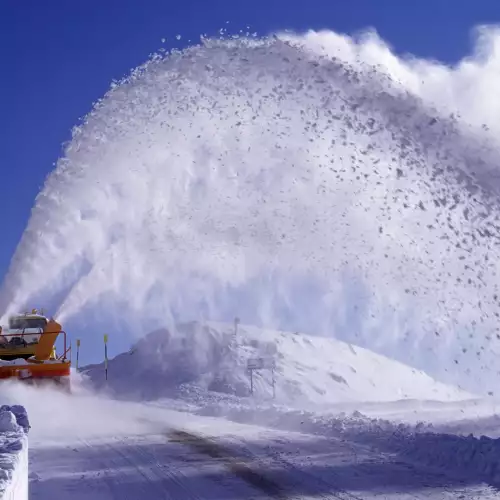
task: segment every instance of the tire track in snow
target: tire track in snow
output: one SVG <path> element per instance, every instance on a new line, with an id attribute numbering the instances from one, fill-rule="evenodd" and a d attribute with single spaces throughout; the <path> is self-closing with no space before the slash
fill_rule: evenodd
<path id="1" fill-rule="evenodd" d="M 197 451 L 214 458 L 221 460 L 232 473 L 250 485 L 257 488 L 266 494 L 274 498 L 285 500 L 290 499 L 278 484 L 263 474 L 252 469 L 249 465 L 238 459 L 226 449 L 210 439 L 181 430 L 173 430 L 168 433 L 168 437 L 170 441 L 177 442 L 189 446 Z"/>
<path id="2" fill-rule="evenodd" d="M 71 445 L 55 448 L 49 462 L 44 456 L 46 451 L 35 447 L 30 453 L 30 499 L 38 499 L 43 500 L 62 497 L 80 500 L 91 498 L 101 500 L 111 500 L 126 499 L 123 493 L 128 482 L 128 473 L 124 472 L 120 462 L 116 460 L 116 456 L 103 453 L 92 453 L 96 448 L 94 444 L 85 439 L 80 439 Z M 148 495 L 148 484 L 141 484 L 142 493 Z"/>
<path id="3" fill-rule="evenodd" d="M 122 457 L 130 466 L 138 471 L 150 488 L 155 490 L 155 495 L 160 495 L 156 498 L 161 498 L 167 500 L 174 500 L 181 498 L 188 500 L 199 500 L 202 498 L 190 489 L 186 483 L 186 477 L 178 469 L 173 467 L 171 462 L 165 465 L 158 471 L 158 464 L 155 460 L 151 460 L 152 456 L 144 451 L 141 447 L 131 443 L 128 443 L 127 447 L 108 445 L 113 452 Z M 137 457 L 146 458 L 147 466 L 143 466 L 137 463 Z M 168 480 L 169 486 L 164 485 L 166 479 Z M 150 496 L 152 491 L 147 492 Z M 127 453 L 122 450 L 127 449 Z"/>
<path id="4" fill-rule="evenodd" d="M 235 475 L 252 486 L 256 487 L 267 495 L 277 499 L 288 500 L 301 497 L 287 492 L 288 488 L 277 482 L 268 475 L 256 470 L 256 465 L 264 465 L 259 463 L 259 458 L 255 455 L 248 457 L 237 456 L 235 452 L 207 437 L 198 435 L 182 430 L 173 430 L 168 433 L 169 440 L 187 445 L 204 454 L 223 461 L 228 469 Z M 289 463 L 268 454 L 269 459 L 280 465 L 282 469 L 291 471 L 290 477 L 307 479 L 306 484 L 318 483 L 319 479 L 298 469 Z M 341 490 L 325 493 L 315 492 L 314 497 L 320 499 L 357 500 L 363 500 L 363 498 Z M 334 485 L 328 484 L 328 489 L 336 490 Z M 294 481 L 297 485 L 300 482 Z"/>

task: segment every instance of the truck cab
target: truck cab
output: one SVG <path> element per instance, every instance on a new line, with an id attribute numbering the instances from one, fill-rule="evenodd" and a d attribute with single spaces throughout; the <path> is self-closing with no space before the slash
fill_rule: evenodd
<path id="1" fill-rule="evenodd" d="M 5 329 L 0 326 L 0 359 L 10 360 L 8 359 L 22 358 L 26 359 L 30 357 L 34 354 L 36 346 L 49 320 L 43 314 L 39 314 L 35 309 L 30 313 L 24 313 L 12 315 L 8 321 L 8 327 Z"/>

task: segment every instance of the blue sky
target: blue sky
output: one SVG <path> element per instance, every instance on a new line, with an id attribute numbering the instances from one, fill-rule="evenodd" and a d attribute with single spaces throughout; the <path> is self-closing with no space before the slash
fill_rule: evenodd
<path id="1" fill-rule="evenodd" d="M 185 0 L 178 2 L 155 0 L 91 0 L 87 2 L 69 2 L 65 0 L 53 0 L 49 2 L 2 0 L 0 4 L 0 38 L 3 67 L 1 84 L 2 106 L 0 161 L 2 185 L 2 207 L 0 218 L 3 238 L 0 247 L 0 278 L 4 276 L 11 257 L 27 222 L 35 197 L 60 154 L 62 145 L 70 136 L 70 129 L 92 108 L 92 103 L 105 93 L 111 81 L 120 78 L 161 47 L 180 46 L 189 39 L 196 41 L 201 33 L 215 34 L 222 26 L 234 32 L 248 27 L 260 34 L 283 29 L 303 30 L 327 28 L 350 33 L 372 26 L 400 53 L 409 53 L 453 63 L 469 52 L 471 45 L 471 28 L 479 23 L 500 23 L 500 2 L 496 0 L 422 0 L 416 1 L 384 0 L 253 0 L 247 3 L 236 0 Z M 180 43 L 174 39 L 177 34 L 183 35 Z M 167 43 L 162 45 L 161 38 L 167 38 Z"/>

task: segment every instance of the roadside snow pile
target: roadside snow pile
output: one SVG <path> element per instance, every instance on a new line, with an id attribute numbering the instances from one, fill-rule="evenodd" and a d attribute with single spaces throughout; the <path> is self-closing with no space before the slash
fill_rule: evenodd
<path id="1" fill-rule="evenodd" d="M 434 427 L 431 423 L 419 422 L 415 425 L 381 418 L 371 418 L 359 411 L 347 412 L 320 412 L 294 408 L 284 405 L 265 403 L 244 404 L 241 400 L 227 398 L 223 396 L 219 399 L 215 398 L 209 400 L 197 399 L 195 395 L 190 401 L 186 396 L 184 408 L 176 401 L 163 401 L 151 404 L 170 408 L 202 416 L 222 418 L 235 422 L 266 427 L 318 435 L 337 437 L 352 436 L 353 441 L 359 435 L 371 432 L 371 442 L 375 442 L 380 437 L 383 441 L 389 435 L 400 433 L 410 434 L 416 432 L 432 431 Z"/>
<path id="2" fill-rule="evenodd" d="M 259 329 L 251 326 L 239 325 L 236 332 L 233 324 L 209 322 L 204 324 L 193 322 L 178 326 L 174 334 L 165 329 L 155 331 L 142 338 L 129 352 L 121 354 L 109 361 L 108 380 L 106 385 L 103 364 L 87 366 L 83 369 L 94 386 L 101 388 L 105 386 L 116 395 L 150 400 L 170 396 L 183 385 L 190 384 L 206 390 L 243 397 L 250 395 L 250 383 L 247 363 L 250 358 L 274 358 L 276 365 L 274 372 L 277 401 L 289 403 L 324 404 L 349 401 L 391 401 L 410 398 L 449 401 L 470 399 L 471 395 L 457 388 L 437 382 L 423 372 L 359 347 L 333 339 L 302 334 Z M 257 398 L 270 398 L 272 394 L 272 371 L 267 369 L 254 371 L 254 391 Z"/>
<path id="3" fill-rule="evenodd" d="M 494 439 L 484 436 L 477 438 L 471 435 L 463 436 L 430 433 L 403 434 L 394 436 L 392 440 L 392 447 L 396 449 L 401 456 L 405 456 L 419 463 L 425 463 L 432 466 L 444 468 L 462 477 L 472 477 L 479 478 L 492 485 L 500 488 L 500 439 Z"/>
<path id="4" fill-rule="evenodd" d="M 484 436 L 479 437 L 448 434 L 439 432 L 430 424 L 421 423 L 416 426 L 405 424 L 396 424 L 380 419 L 369 419 L 359 414 L 337 426 L 333 425 L 334 434 L 347 440 L 364 444 L 385 452 L 393 453 L 397 457 L 435 468 L 446 469 L 446 473 L 461 479 L 479 480 L 498 488 L 500 487 L 500 440 Z"/>
<path id="5" fill-rule="evenodd" d="M 28 500 L 28 441 L 27 436 L 30 427 L 26 410 L 23 406 L 17 405 L 4 405 L 0 407 L 0 498 L 3 500 Z"/>

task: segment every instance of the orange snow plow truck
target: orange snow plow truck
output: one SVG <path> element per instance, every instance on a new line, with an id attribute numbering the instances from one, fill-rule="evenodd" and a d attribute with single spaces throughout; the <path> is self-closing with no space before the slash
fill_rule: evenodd
<path id="1" fill-rule="evenodd" d="M 66 334 L 59 323 L 40 314 L 35 309 L 30 312 L 9 317 L 9 325 L 6 331 L 0 325 L 0 381 L 7 379 L 16 379 L 31 384 L 39 385 L 49 383 L 58 385 L 70 393 L 70 376 L 71 360 L 69 356 L 72 348 L 67 345 Z M 56 351 L 56 341 L 62 338 L 62 350 L 59 356 Z"/>

